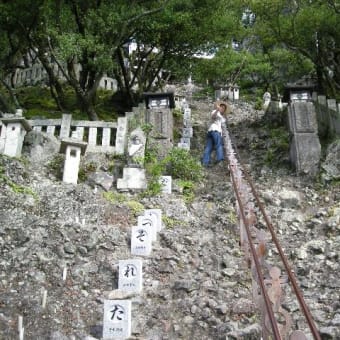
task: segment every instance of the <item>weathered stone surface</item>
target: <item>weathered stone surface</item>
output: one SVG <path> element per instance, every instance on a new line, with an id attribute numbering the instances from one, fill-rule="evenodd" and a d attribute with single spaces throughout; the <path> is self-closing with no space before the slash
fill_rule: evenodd
<path id="1" fill-rule="evenodd" d="M 259 316 L 252 304 L 250 274 L 239 245 L 239 232 L 236 224 L 235 201 L 230 180 L 222 170 L 217 168 L 206 169 L 202 182 L 196 184 L 194 201 L 186 202 L 180 192 L 164 195 L 140 198 L 137 192 L 124 193 L 125 202 L 110 202 L 86 183 L 68 185 L 56 179 L 46 167 L 22 163 L 18 160 L 0 156 L 0 237 L 0 339 L 14 339 L 18 338 L 17 323 L 18 315 L 23 315 L 26 339 L 100 339 L 102 335 L 103 304 L 105 299 L 132 299 L 132 339 L 260 339 Z M 334 340 L 339 338 L 339 320 L 340 306 L 336 298 L 339 288 L 339 263 L 338 258 L 340 241 L 336 224 L 340 215 L 338 188 L 330 186 L 320 191 L 308 178 L 298 178 L 289 168 L 271 168 L 261 162 L 261 150 L 249 149 L 258 143 L 264 146 L 269 135 L 258 126 L 255 130 L 249 123 L 261 119 L 261 113 L 253 110 L 250 104 L 240 103 L 234 105 L 234 112 L 228 119 L 229 126 L 240 145 L 239 150 L 249 167 L 260 193 L 265 192 L 266 207 L 312 313 L 316 318 L 323 337 Z M 143 258 L 143 291 L 139 294 L 118 291 L 118 260 L 130 259 L 130 228 L 138 222 L 133 210 L 128 204 L 136 201 L 148 209 L 157 208 L 162 210 L 164 225 L 149 257 Z M 194 150 L 201 152 L 204 141 L 203 127 L 211 103 L 202 102 L 192 109 L 194 136 L 192 143 Z M 295 323 L 305 327 L 297 301 L 287 296 L 283 306 L 291 313 Z M 107 158 L 95 158 L 89 154 L 85 161 L 97 164 L 97 170 L 110 173 Z M 2 176 L 17 184 L 31 189 L 36 194 L 14 190 Z M 48 290 L 46 308 L 42 308 L 42 289 Z M 67 273 L 64 281 L 63 274 L 66 267 Z"/>
<path id="2" fill-rule="evenodd" d="M 322 177 L 325 181 L 336 180 L 340 178 L 340 141 L 338 140 L 333 143 L 329 145 L 326 152 L 326 156 L 325 160 L 322 164 L 321 166 L 323 170 Z"/>

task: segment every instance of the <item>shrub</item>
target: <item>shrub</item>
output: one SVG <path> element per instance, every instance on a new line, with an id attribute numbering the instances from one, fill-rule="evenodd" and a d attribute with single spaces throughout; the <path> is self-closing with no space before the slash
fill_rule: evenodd
<path id="1" fill-rule="evenodd" d="M 191 155 L 189 151 L 181 148 L 173 148 L 168 155 L 164 160 L 166 167 L 167 173 L 174 178 L 191 181 L 200 181 L 203 177 L 203 172 L 202 167 L 199 161 Z"/>

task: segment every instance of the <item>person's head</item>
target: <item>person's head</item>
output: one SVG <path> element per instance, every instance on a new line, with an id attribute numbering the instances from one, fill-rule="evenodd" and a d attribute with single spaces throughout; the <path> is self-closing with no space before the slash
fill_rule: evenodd
<path id="1" fill-rule="evenodd" d="M 228 106 L 224 103 L 220 103 L 219 106 L 219 110 L 222 114 L 226 113 L 227 107 Z"/>

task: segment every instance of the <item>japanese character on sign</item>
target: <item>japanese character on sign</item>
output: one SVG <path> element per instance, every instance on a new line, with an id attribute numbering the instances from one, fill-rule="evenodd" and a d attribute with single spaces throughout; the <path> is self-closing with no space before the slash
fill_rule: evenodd
<path id="1" fill-rule="evenodd" d="M 129 265 L 126 265 L 124 275 L 126 277 L 133 276 L 131 277 L 136 276 L 136 272 L 137 270 L 135 266 L 131 264 L 127 264 Z"/>
<path id="2" fill-rule="evenodd" d="M 114 305 L 114 309 L 109 312 L 112 313 L 111 320 L 116 321 L 122 321 L 123 319 L 124 314 L 124 310 L 122 306 L 118 305 Z"/>

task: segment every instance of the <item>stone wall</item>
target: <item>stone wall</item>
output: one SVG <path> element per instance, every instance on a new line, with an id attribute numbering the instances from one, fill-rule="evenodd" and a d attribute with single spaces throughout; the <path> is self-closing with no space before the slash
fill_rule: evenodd
<path id="1" fill-rule="evenodd" d="M 315 93 L 313 97 L 315 104 L 316 112 L 318 123 L 318 132 L 320 137 L 325 138 L 335 138 L 333 137 L 340 138 L 340 103 L 337 103 L 335 99 L 327 99 L 326 96 L 318 95 Z"/>

